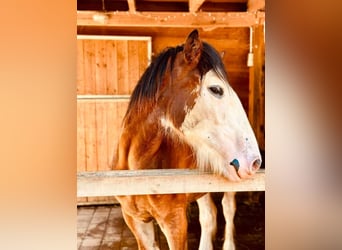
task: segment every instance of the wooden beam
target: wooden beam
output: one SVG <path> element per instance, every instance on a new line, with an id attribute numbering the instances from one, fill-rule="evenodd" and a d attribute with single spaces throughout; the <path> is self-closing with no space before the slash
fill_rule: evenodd
<path id="1" fill-rule="evenodd" d="M 136 9 L 135 0 L 126 0 L 128 1 L 129 11 L 131 13 L 135 13 L 136 11 Z"/>
<path id="2" fill-rule="evenodd" d="M 192 13 L 199 11 L 198 10 L 205 0 L 189 0 L 189 11 Z"/>
<path id="3" fill-rule="evenodd" d="M 131 96 L 129 95 L 96 95 L 92 94 L 88 95 L 83 95 L 83 94 L 81 95 L 77 95 L 77 100 L 124 100 L 129 101 Z"/>
<path id="4" fill-rule="evenodd" d="M 216 28 L 237 27 L 249 27 L 264 22 L 265 16 L 264 12 L 251 13 L 245 12 L 200 12 L 196 13 L 180 12 L 138 12 L 134 13 L 124 12 L 107 12 L 85 11 L 77 11 L 77 26 L 102 26 L 125 27 L 155 27 L 182 28 L 186 27 L 191 28 L 202 28 L 205 30 L 211 30 Z"/>
<path id="5" fill-rule="evenodd" d="M 257 25 L 253 27 L 253 67 L 248 68 L 250 72 L 249 75 L 249 107 L 248 114 L 249 120 L 252 126 L 259 145 L 260 149 L 265 149 L 265 54 L 264 31 L 264 25 Z"/>
<path id="6" fill-rule="evenodd" d="M 261 170 L 251 179 L 246 180 L 239 182 L 229 182 L 226 178 L 209 173 L 204 173 L 197 170 L 189 170 L 169 169 L 167 170 L 143 170 L 131 171 L 127 170 L 109 171 L 85 172 L 81 172 L 77 174 L 77 197 L 107 196 L 124 195 L 164 194 L 181 193 L 221 192 L 250 191 L 265 191 L 265 172 Z"/>

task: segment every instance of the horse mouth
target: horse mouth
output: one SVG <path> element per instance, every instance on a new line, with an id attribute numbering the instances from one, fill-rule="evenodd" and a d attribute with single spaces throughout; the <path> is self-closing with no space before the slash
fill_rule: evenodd
<path id="1" fill-rule="evenodd" d="M 239 174 L 237 167 L 232 164 L 232 163 L 231 161 L 227 167 L 227 174 L 225 174 L 229 181 L 236 182 L 238 182 L 242 180 L 241 176 Z"/>

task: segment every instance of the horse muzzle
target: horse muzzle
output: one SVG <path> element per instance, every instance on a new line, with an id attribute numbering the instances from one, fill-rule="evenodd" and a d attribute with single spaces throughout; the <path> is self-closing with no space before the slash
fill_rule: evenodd
<path id="1" fill-rule="evenodd" d="M 245 164 L 241 165 L 240 166 L 240 162 L 238 159 L 234 158 L 230 163 L 235 169 L 240 178 L 243 179 L 252 177 L 259 169 L 261 167 L 261 163 L 262 163 L 261 157 L 257 156 L 259 157 L 252 158 L 254 159 L 251 161 L 242 162 Z"/>

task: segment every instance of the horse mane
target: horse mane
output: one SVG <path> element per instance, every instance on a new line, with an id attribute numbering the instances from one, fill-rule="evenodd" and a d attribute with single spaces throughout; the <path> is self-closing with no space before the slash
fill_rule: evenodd
<path id="1" fill-rule="evenodd" d="M 161 52 L 148 67 L 143 74 L 132 93 L 129 105 L 125 117 L 127 117 L 131 110 L 135 109 L 140 110 L 148 103 L 155 103 L 157 95 L 159 91 L 165 73 L 169 62 L 170 61 L 171 72 L 172 71 L 175 58 L 177 54 L 184 49 L 184 44 L 174 47 L 170 47 Z M 202 42 L 203 46 L 201 56 L 197 68 L 202 76 L 210 70 L 213 69 L 221 79 L 228 82 L 227 77 L 227 73 L 223 64 L 221 58 L 219 54 L 212 46 L 205 42 Z"/>

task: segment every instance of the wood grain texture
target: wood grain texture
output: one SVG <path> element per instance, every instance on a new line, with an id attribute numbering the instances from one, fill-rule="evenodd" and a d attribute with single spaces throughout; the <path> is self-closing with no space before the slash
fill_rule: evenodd
<path id="1" fill-rule="evenodd" d="M 77 101 L 77 171 L 106 171 L 111 170 L 122 120 L 127 108 L 129 97 L 142 73 L 143 73 L 150 60 L 151 42 L 151 37 L 97 36 L 78 36 L 77 45 L 77 92 L 78 96 Z M 114 198 L 105 196 L 101 197 L 78 197 L 78 203 L 87 204 L 96 204 L 109 203 L 113 202 Z"/>
<path id="2" fill-rule="evenodd" d="M 83 37 L 78 35 L 77 48 L 77 95 L 93 94 L 126 95 L 131 94 L 138 80 L 148 65 L 150 60 L 151 40 L 149 37 L 137 37 L 91 36 Z"/>
<path id="3" fill-rule="evenodd" d="M 119 27 L 170 27 L 179 28 L 183 27 L 198 28 L 202 28 L 208 30 L 225 27 L 249 27 L 256 24 L 264 22 L 265 16 L 264 12 L 249 13 L 247 12 L 199 12 L 195 13 L 183 12 L 138 12 L 134 13 L 119 11 L 121 12 L 110 12 L 102 13 L 104 19 L 100 21 L 94 20 L 93 16 L 99 13 L 95 11 L 77 11 L 77 26 L 104 26 L 108 27 L 112 26 Z"/>
<path id="4" fill-rule="evenodd" d="M 204 173 L 197 170 L 163 169 L 165 170 L 140 170 L 134 171 L 130 170 L 91 172 L 86 172 L 78 173 L 77 178 L 77 196 L 80 197 L 126 195 L 164 194 L 183 193 L 220 192 L 258 191 L 265 191 L 265 172 L 260 170 L 253 178 L 239 182 L 231 182 L 221 176 L 218 176 L 211 173 Z"/>

